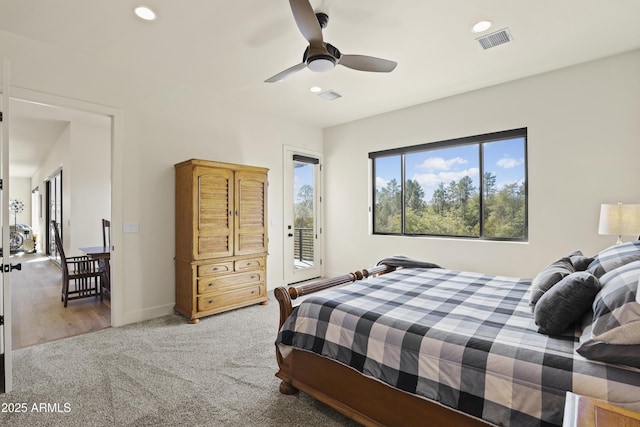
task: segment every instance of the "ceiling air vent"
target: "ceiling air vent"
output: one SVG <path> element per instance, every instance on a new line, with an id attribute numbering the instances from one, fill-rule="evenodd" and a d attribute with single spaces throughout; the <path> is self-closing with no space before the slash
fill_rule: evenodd
<path id="1" fill-rule="evenodd" d="M 337 92 L 333 91 L 334 90 L 330 90 L 317 95 L 329 101 L 332 101 L 342 97 L 342 95 Z"/>
<path id="2" fill-rule="evenodd" d="M 476 39 L 484 50 L 498 46 L 512 41 L 512 38 L 508 28 L 505 28 L 495 32 Z"/>

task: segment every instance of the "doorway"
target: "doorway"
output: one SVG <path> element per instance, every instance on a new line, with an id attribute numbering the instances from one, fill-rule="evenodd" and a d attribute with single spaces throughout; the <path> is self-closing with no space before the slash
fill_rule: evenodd
<path id="1" fill-rule="evenodd" d="M 285 248 L 284 253 L 285 263 L 284 268 L 286 285 L 321 277 L 322 275 L 322 238 L 323 234 L 322 225 L 322 156 L 318 153 L 291 147 L 285 147 L 284 154 L 284 192 Z"/>
<path id="2" fill-rule="evenodd" d="M 111 219 L 111 162 L 103 159 L 111 159 L 113 117 L 109 115 L 91 111 L 91 107 L 83 103 L 77 108 L 62 99 L 60 104 L 39 99 L 38 93 L 33 100 L 11 98 L 11 133 L 9 155 L 10 193 L 12 198 L 24 200 L 29 207 L 21 218 L 34 231 L 36 252 L 13 253 L 14 262 L 22 262 L 22 272 L 14 272 L 12 279 L 12 321 L 13 349 L 44 343 L 52 340 L 94 331 L 110 326 L 113 306 L 109 300 L 101 302 L 99 298 L 85 298 L 72 301 L 65 308 L 60 298 L 62 271 L 51 262 L 59 259 L 50 224 L 52 220 L 58 224 L 67 256 L 83 255 L 78 248 L 102 245 L 102 219 Z M 37 300 L 37 311 L 33 308 Z"/>

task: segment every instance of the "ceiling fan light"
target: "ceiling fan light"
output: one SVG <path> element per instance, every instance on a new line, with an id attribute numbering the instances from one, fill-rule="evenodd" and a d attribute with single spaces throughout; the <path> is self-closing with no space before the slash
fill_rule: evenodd
<path id="1" fill-rule="evenodd" d="M 310 70 L 316 72 L 326 72 L 332 70 L 335 66 L 335 62 L 332 58 L 326 57 L 317 57 L 309 60 L 307 65 Z"/>

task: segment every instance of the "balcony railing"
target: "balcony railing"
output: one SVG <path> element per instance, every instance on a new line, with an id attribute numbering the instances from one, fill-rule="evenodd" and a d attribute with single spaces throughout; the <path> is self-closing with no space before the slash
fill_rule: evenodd
<path id="1" fill-rule="evenodd" d="M 294 228 L 294 258 L 299 261 L 314 261 L 314 233 L 312 228 Z"/>

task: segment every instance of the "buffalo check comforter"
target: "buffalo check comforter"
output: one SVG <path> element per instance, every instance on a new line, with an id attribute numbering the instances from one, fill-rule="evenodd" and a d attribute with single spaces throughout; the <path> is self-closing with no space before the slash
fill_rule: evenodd
<path id="1" fill-rule="evenodd" d="M 307 297 L 293 312 L 279 332 L 276 344 L 284 357 L 294 348 L 313 352 L 340 362 L 399 389 L 419 395 L 501 426 L 542 426 L 562 424 L 566 391 L 598 398 L 640 411 L 640 369 L 589 361 L 576 353 L 580 331 L 578 326 L 559 338 L 538 334 L 529 305 L 530 280 L 435 268 L 403 268 L 393 272 Z"/>

